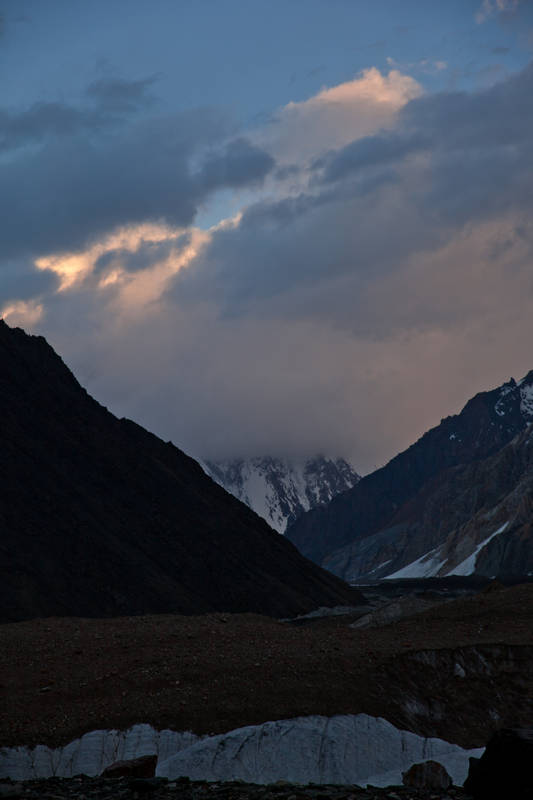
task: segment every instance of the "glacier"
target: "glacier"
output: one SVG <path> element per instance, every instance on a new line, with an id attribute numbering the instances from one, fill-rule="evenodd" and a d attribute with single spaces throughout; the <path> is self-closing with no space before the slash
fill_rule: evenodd
<path id="1" fill-rule="evenodd" d="M 312 716 L 267 722 L 260 725 L 248 726 L 217 735 L 197 736 L 189 732 L 157 731 L 148 724 L 139 724 L 126 731 L 104 730 L 90 732 L 63 747 L 53 749 L 41 745 L 34 748 L 21 747 L 0 749 L 0 776 L 18 780 L 55 776 L 70 777 L 77 774 L 97 775 L 112 762 L 155 753 L 158 757 L 156 775 L 171 779 L 186 775 L 193 780 L 220 781 L 239 780 L 262 784 L 283 780 L 296 783 L 326 783 L 386 786 L 401 783 L 401 773 L 415 763 L 432 759 L 444 764 L 455 784 L 462 784 L 468 772 L 468 757 L 481 755 L 481 749 L 467 750 L 438 738 L 426 738 L 408 731 L 400 730 L 384 719 L 358 714 L 328 717 Z"/>

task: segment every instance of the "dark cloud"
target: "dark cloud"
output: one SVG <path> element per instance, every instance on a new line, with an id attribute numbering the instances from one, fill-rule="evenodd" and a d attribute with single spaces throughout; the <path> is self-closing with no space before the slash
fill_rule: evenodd
<path id="1" fill-rule="evenodd" d="M 39 142 L 46 137 L 70 137 L 82 131 L 98 132 L 104 127 L 110 124 L 110 120 L 98 109 L 81 109 L 59 102 L 35 103 L 31 108 L 25 111 L 16 113 L 0 110 L 0 151 L 16 150 L 30 143 Z"/>
<path id="2" fill-rule="evenodd" d="M 143 241 L 135 251 L 119 248 L 108 251 L 98 258 L 93 269 L 94 274 L 99 275 L 115 268 L 121 268 L 128 272 L 137 272 L 148 268 L 161 261 L 165 260 L 174 252 L 182 249 L 190 244 L 190 234 L 184 234 L 176 238 L 158 242 Z"/>
<path id="3" fill-rule="evenodd" d="M 423 150 L 428 144 L 427 138 L 420 134 L 402 136 L 401 134 L 391 135 L 373 136 L 365 137 L 354 142 L 327 157 L 323 157 L 314 164 L 315 169 L 321 169 L 320 182 L 327 183 L 345 179 L 354 173 L 374 167 L 387 167 L 393 162 L 399 161 L 412 153 Z"/>
<path id="4" fill-rule="evenodd" d="M 225 115 L 208 109 L 171 116 L 142 120 L 96 137 L 87 137 L 83 132 L 45 141 L 38 149 L 14 156 L 0 164 L 0 257 L 17 257 L 23 253 L 40 255 L 79 247 L 119 225 L 151 221 L 163 221 L 179 226 L 189 225 L 194 219 L 198 206 L 212 192 L 218 189 L 256 183 L 273 167 L 272 158 L 241 138 L 231 142 L 209 158 L 200 171 L 193 171 L 191 163 L 226 138 L 231 125 Z"/>
<path id="5" fill-rule="evenodd" d="M 124 122 L 127 116 L 151 105 L 154 99 L 149 90 L 156 80 L 156 76 L 131 81 L 115 78 L 103 78 L 92 83 L 85 92 L 92 102 L 89 106 L 68 104 L 61 101 L 39 102 L 24 110 L 8 111 L 0 108 L 0 151 L 9 151 L 47 140 L 71 138 L 82 133 L 95 135 Z"/>
<path id="6" fill-rule="evenodd" d="M 86 95 L 105 111 L 128 113 L 152 106 L 155 102 L 155 97 L 150 91 L 159 77 L 155 75 L 134 81 L 116 77 L 103 77 L 91 83 L 86 90 Z"/>
<path id="7" fill-rule="evenodd" d="M 212 155 L 207 159 L 198 175 L 198 180 L 208 191 L 224 187 L 235 188 L 263 180 L 274 167 L 274 159 L 264 151 L 243 138 L 237 138 L 230 142 L 218 153 Z"/>
<path id="8" fill-rule="evenodd" d="M 273 176 L 276 180 L 283 181 L 287 180 L 287 179 L 296 177 L 302 173 L 302 168 L 298 165 L 293 164 L 280 167 L 276 170 Z"/>
<path id="9" fill-rule="evenodd" d="M 0 307 L 10 301 L 27 300 L 44 294 L 52 292 L 58 288 L 59 282 L 56 274 L 48 270 L 38 270 L 31 261 L 21 260 L 16 261 L 10 260 L 2 264 L 0 270 Z"/>

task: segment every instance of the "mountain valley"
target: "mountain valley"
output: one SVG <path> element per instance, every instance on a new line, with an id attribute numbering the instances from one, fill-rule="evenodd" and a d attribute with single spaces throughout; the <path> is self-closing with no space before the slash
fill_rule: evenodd
<path id="1" fill-rule="evenodd" d="M 206 466 L 215 478 L 276 522 L 278 531 L 290 519 L 289 538 L 323 566 L 312 563 L 246 505 L 230 495 L 192 459 L 129 420 L 117 419 L 88 395 L 46 341 L 0 323 L 0 398 L 3 481 L 1 486 L 0 619 L 0 777 L 21 780 L 88 771 L 95 776 L 120 752 L 158 755 L 159 779 L 183 776 L 208 780 L 290 781 L 395 783 L 414 761 L 436 757 L 461 784 L 471 755 L 501 726 L 529 725 L 533 712 L 533 584 L 523 572 L 532 572 L 531 531 L 533 480 L 533 375 L 478 396 L 379 471 L 361 479 L 347 462 L 317 458 L 304 465 L 267 459 Z M 521 573 L 521 580 L 490 581 L 498 574 Z M 342 578 L 365 585 L 350 587 Z"/>

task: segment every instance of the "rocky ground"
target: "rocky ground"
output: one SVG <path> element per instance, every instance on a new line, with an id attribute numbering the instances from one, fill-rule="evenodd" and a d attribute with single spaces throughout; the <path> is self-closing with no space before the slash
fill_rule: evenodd
<path id="1" fill-rule="evenodd" d="M 159 729 L 190 730 L 198 734 L 223 732 L 245 725 L 312 714 L 364 713 L 385 718 L 397 727 L 453 741 L 465 747 L 483 746 L 492 731 L 503 726 L 529 726 L 533 715 L 533 584 L 508 588 L 492 588 L 414 613 L 358 628 L 350 627 L 368 608 L 343 616 L 282 622 L 255 615 L 214 614 L 194 617 L 170 615 L 108 619 L 52 618 L 0 626 L 0 746 L 46 744 L 52 746 L 62 745 L 93 729 L 108 728 L 124 729 L 143 721 Z"/>
<path id="2" fill-rule="evenodd" d="M 238 782 L 220 783 L 189 782 L 187 778 L 169 782 L 164 779 L 111 779 L 80 777 L 70 779 L 52 778 L 45 780 L 16 783 L 0 781 L 0 798 L 26 798 L 30 800 L 106 800 L 139 800 L 146 797 L 152 800 L 446 800 L 468 800 L 469 796 L 461 788 L 453 787 L 445 791 L 430 791 L 411 789 L 400 786 L 381 788 L 349 786 L 307 785 L 296 785 L 282 782 L 266 786 Z"/>

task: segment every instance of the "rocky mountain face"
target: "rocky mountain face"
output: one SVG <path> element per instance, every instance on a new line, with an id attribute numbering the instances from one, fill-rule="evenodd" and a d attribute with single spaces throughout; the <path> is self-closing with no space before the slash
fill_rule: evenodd
<path id="1" fill-rule="evenodd" d="M 200 462 L 207 473 L 218 483 L 262 517 L 280 534 L 305 511 L 326 504 L 335 496 L 353 487 L 360 479 L 353 466 L 343 459 L 334 459 L 319 456 L 302 462 L 270 457 L 217 461 L 207 461 Z"/>
<path id="2" fill-rule="evenodd" d="M 353 604 L 361 597 L 339 580 L 303 558 L 289 542 L 272 531 L 265 522 L 208 478 L 198 464 L 170 443 L 162 441 L 128 419 L 117 419 L 83 390 L 67 367 L 42 337 L 31 337 L 0 322 L 0 598 L 0 622 L 55 615 L 106 616 L 174 612 L 192 614 L 210 611 L 252 611 L 278 616 L 291 616 L 322 606 Z"/>
<path id="3" fill-rule="evenodd" d="M 533 571 L 533 549 L 531 545 L 533 518 L 533 371 L 518 383 L 513 380 L 494 390 L 476 395 L 458 415 L 447 418 L 381 469 L 362 479 L 354 488 L 332 501 L 328 506 L 304 514 L 286 533 L 302 552 L 351 582 L 388 577 L 417 577 L 454 574 L 524 574 Z"/>

